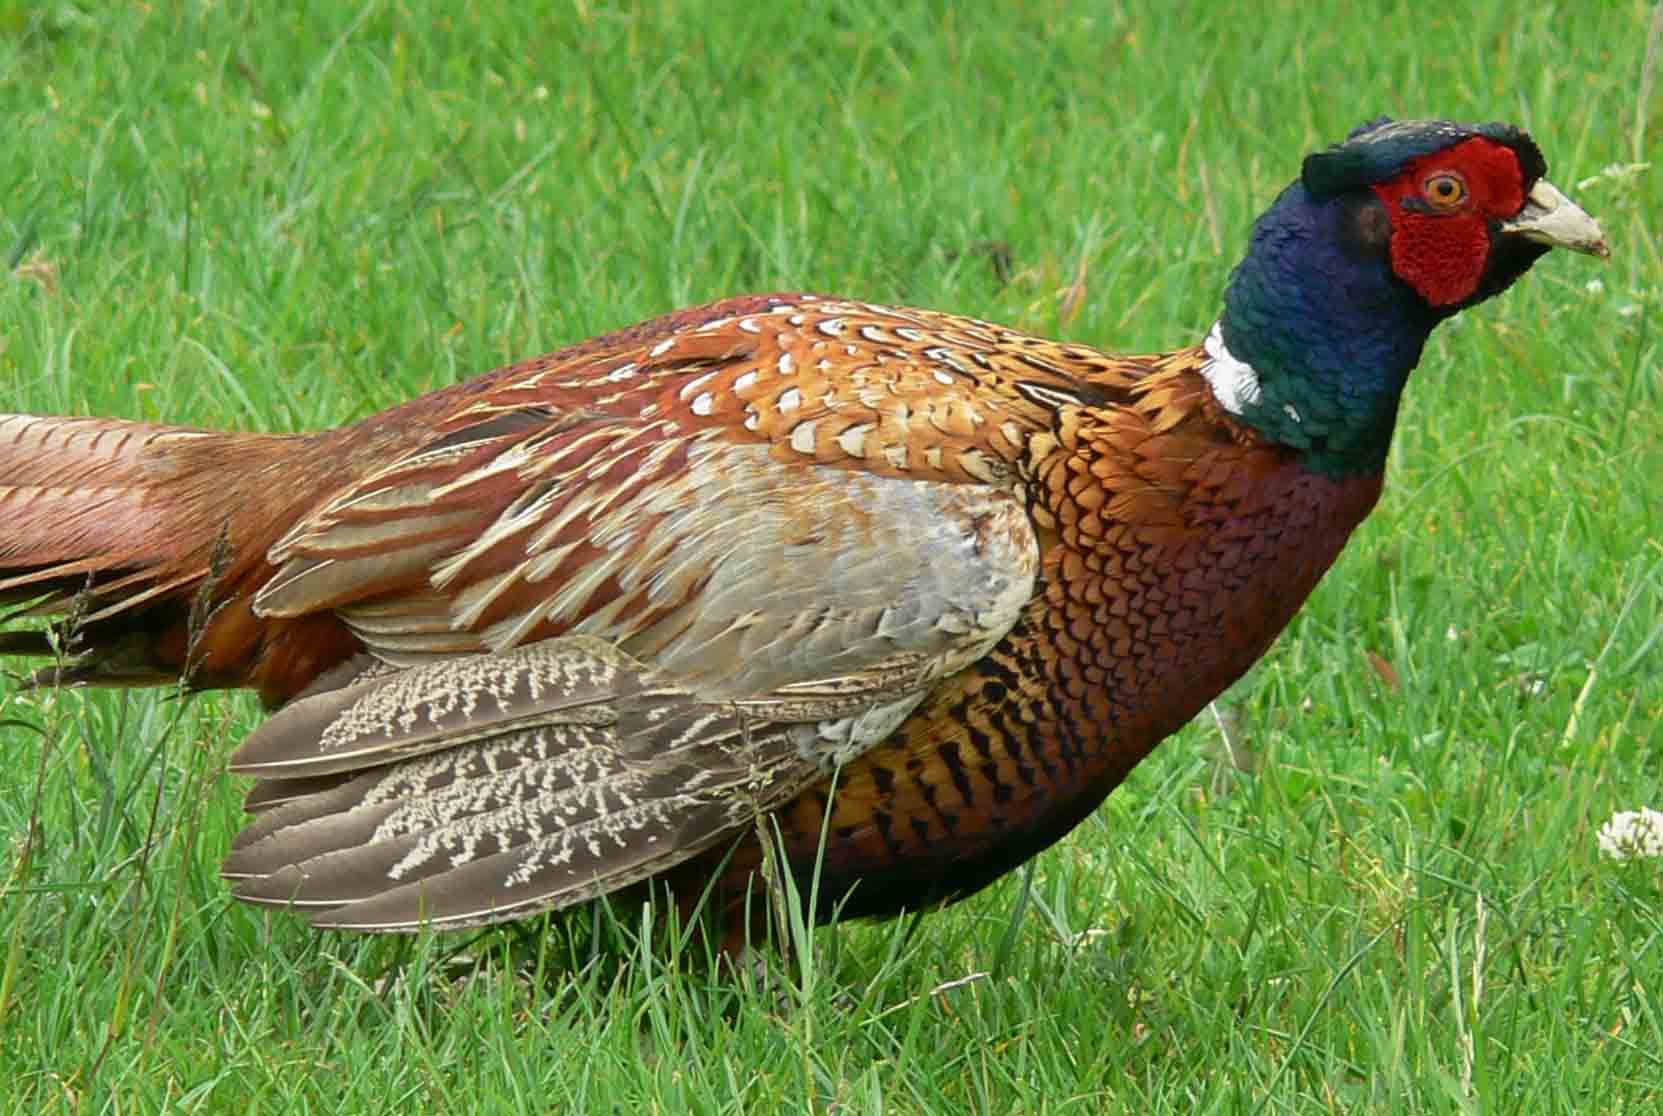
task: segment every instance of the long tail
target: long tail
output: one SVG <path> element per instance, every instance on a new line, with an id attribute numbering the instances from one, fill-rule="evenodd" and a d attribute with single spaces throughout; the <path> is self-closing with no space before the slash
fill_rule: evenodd
<path id="1" fill-rule="evenodd" d="M 297 498 L 317 492 L 307 484 L 316 436 L 223 433 L 105 419 L 0 415 L 0 623 L 46 617 L 46 629 L 0 631 L 0 654 L 56 655 L 60 666 L 36 673 L 35 683 L 129 685 L 168 683 L 190 673 L 193 685 L 266 685 L 258 661 L 270 639 L 243 600 L 261 575 L 266 549 L 298 513 Z"/>

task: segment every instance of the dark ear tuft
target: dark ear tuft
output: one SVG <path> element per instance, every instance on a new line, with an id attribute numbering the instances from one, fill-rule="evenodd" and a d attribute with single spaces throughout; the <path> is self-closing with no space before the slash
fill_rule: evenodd
<path id="1" fill-rule="evenodd" d="M 1303 163 L 1301 176 L 1304 187 L 1314 198 L 1323 199 L 1366 184 L 1367 159 L 1364 152 L 1341 145 L 1307 156 Z"/>

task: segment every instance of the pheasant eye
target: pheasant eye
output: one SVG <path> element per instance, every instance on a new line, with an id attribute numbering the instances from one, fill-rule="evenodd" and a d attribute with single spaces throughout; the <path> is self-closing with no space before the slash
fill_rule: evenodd
<path id="1" fill-rule="evenodd" d="M 1457 174 L 1446 172 L 1431 176 L 1423 183 L 1423 194 L 1427 201 L 1437 208 L 1451 211 L 1465 201 L 1468 192 L 1464 180 Z"/>

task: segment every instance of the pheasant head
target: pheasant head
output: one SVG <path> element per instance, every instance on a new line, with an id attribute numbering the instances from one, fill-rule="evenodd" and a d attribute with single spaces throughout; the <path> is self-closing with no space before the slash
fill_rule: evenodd
<path id="1" fill-rule="evenodd" d="M 1221 319 L 1209 340 L 1208 377 L 1226 408 L 1276 442 L 1305 452 L 1312 468 L 1335 475 L 1380 471 L 1386 454 L 1401 392 L 1433 327 L 1458 311 L 1504 291 L 1553 246 L 1603 256 L 1609 252 L 1597 223 L 1545 179 L 1546 161 L 1527 133 L 1511 125 L 1382 120 L 1359 127 L 1345 142 L 1307 157 L 1301 175 L 1256 223 L 1248 255 L 1232 274 Z"/>

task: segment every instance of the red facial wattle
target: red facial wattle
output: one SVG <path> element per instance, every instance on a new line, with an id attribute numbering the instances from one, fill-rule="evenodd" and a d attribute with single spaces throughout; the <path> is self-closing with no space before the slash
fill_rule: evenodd
<path id="1" fill-rule="evenodd" d="M 1393 271 L 1435 307 L 1454 306 L 1471 297 L 1478 289 L 1489 260 L 1492 222 L 1513 217 L 1523 208 L 1527 186 L 1515 151 L 1504 145 L 1479 136 L 1411 164 L 1399 177 L 1372 187 L 1389 209 L 1393 227 L 1391 254 Z M 1445 175 L 1457 179 L 1463 195 L 1451 205 L 1428 186 Z"/>

